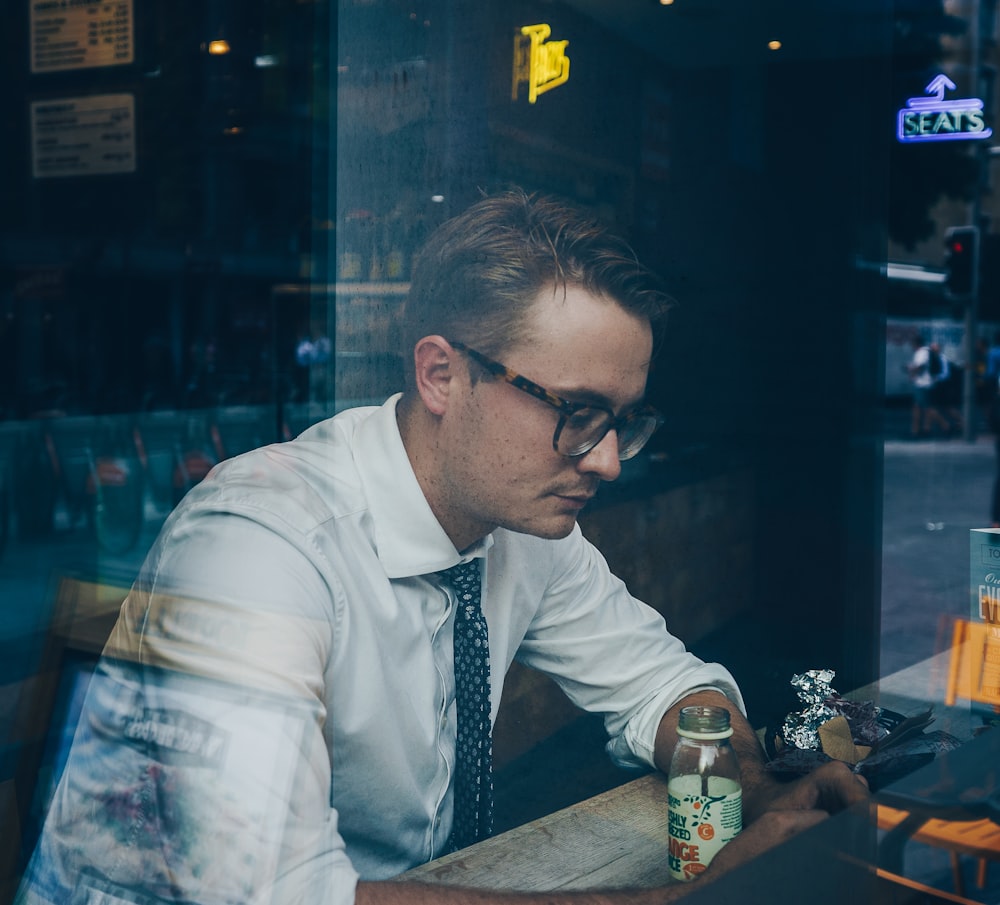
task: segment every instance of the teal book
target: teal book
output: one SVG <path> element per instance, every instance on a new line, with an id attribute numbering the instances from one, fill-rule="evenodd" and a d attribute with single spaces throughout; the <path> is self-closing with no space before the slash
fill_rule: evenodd
<path id="1" fill-rule="evenodd" d="M 970 529 L 970 617 L 973 622 L 1000 625 L 1000 528 Z"/>
<path id="2" fill-rule="evenodd" d="M 1000 529 L 970 529 L 970 619 L 963 627 L 961 619 L 957 621 L 953 642 L 952 663 L 949 669 L 949 697 L 971 701 L 972 711 L 981 714 L 987 722 L 994 723 L 1000 713 Z"/>

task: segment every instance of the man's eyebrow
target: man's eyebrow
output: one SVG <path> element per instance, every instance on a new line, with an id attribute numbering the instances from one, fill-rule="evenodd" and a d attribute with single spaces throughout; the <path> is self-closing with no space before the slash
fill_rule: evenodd
<path id="1" fill-rule="evenodd" d="M 570 402 L 601 407 L 617 415 L 623 414 L 638 408 L 644 404 L 645 394 L 625 404 L 620 411 L 616 411 L 615 402 L 605 395 L 592 389 L 582 387 L 580 388 L 569 388 L 562 390 L 553 389 L 552 392 Z"/>

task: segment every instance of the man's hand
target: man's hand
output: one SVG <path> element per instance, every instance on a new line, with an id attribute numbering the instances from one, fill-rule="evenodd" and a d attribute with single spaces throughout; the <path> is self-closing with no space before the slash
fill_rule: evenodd
<path id="1" fill-rule="evenodd" d="M 807 775 L 790 782 L 781 782 L 769 777 L 763 777 L 748 791 L 744 792 L 744 815 L 747 822 L 755 824 L 757 819 L 770 812 L 783 811 L 818 810 L 832 814 L 869 800 L 868 784 L 864 778 L 854 773 L 843 762 L 831 761 L 820 766 Z"/>
<path id="2" fill-rule="evenodd" d="M 831 761 L 820 766 L 807 775 L 788 785 L 775 801 L 773 808 L 819 808 L 831 813 L 850 807 L 855 804 L 869 799 L 868 784 L 863 777 L 852 772 L 847 765 L 839 761 Z"/>

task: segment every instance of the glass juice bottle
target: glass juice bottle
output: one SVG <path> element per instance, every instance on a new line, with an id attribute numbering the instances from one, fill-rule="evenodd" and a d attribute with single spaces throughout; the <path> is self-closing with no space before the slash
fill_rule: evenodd
<path id="1" fill-rule="evenodd" d="M 729 742 L 732 731 L 729 712 L 725 708 L 713 706 L 689 706 L 681 710 L 678 728 L 678 741 L 673 753 L 668 778 L 669 871 L 674 880 L 690 881 L 706 869 L 716 853 L 742 830 L 742 794 L 739 767 L 736 756 Z"/>

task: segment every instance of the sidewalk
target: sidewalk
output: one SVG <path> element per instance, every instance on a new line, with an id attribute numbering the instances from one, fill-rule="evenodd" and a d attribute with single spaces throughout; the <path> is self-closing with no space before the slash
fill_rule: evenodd
<path id="1" fill-rule="evenodd" d="M 971 605 L 969 586 L 969 529 L 989 527 L 991 496 L 996 473 L 996 458 L 993 435 L 984 434 L 971 443 L 961 439 L 915 441 L 889 438 L 884 445 L 882 518 L 881 647 L 881 675 L 888 675 L 943 651 L 947 645 L 951 618 L 969 616 Z"/>

